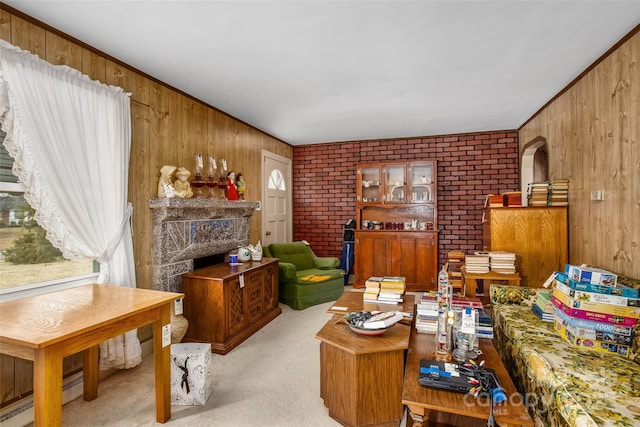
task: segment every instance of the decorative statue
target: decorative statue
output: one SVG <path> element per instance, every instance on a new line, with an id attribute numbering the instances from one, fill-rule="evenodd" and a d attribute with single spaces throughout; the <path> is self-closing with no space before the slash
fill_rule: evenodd
<path id="1" fill-rule="evenodd" d="M 168 165 L 164 165 L 160 170 L 160 178 L 158 184 L 158 198 L 171 197 L 175 196 L 174 190 L 172 184 L 172 177 L 177 168 L 176 166 Z"/>
<path id="2" fill-rule="evenodd" d="M 246 187 L 245 188 L 245 183 L 243 175 L 240 171 L 236 178 L 236 184 L 238 195 L 240 200 L 244 200 L 244 195 Z"/>
<path id="3" fill-rule="evenodd" d="M 189 182 L 188 183 L 188 178 L 191 174 L 188 170 L 183 167 L 180 167 L 175 174 L 177 177 L 173 184 L 174 191 L 176 196 L 183 198 L 190 198 L 194 195 Z"/>
<path id="4" fill-rule="evenodd" d="M 233 171 L 229 171 L 227 174 L 227 199 L 230 200 L 238 200 L 238 191 L 236 185 L 235 177 L 235 173 Z"/>

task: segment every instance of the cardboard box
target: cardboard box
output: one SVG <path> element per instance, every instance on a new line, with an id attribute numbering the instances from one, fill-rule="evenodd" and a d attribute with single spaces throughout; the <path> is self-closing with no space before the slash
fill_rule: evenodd
<path id="1" fill-rule="evenodd" d="M 171 405 L 205 405 L 213 390 L 213 382 L 211 364 L 212 360 L 211 353 L 211 344 L 199 343 L 182 343 L 171 345 Z"/>
<path id="2" fill-rule="evenodd" d="M 617 275 L 608 271 L 596 268 L 566 264 L 565 268 L 565 272 L 569 278 L 584 283 L 596 284 L 610 286 L 615 286 L 617 281 Z"/>

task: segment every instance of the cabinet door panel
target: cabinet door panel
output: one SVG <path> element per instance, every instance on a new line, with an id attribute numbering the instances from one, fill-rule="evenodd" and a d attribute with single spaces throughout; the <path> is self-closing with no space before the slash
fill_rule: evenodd
<path id="1" fill-rule="evenodd" d="M 395 261 L 393 274 L 405 277 L 408 290 L 414 291 L 434 289 L 435 284 L 434 280 L 436 268 L 436 255 L 437 249 L 435 243 L 435 234 L 431 233 L 411 233 L 397 236 L 394 251 L 393 261 Z"/>
<path id="2" fill-rule="evenodd" d="M 227 299 L 226 303 L 228 315 L 227 336 L 230 336 L 239 331 L 244 327 L 247 322 L 247 309 L 246 294 L 240 286 L 239 278 L 235 277 L 229 281 L 225 283 Z"/>
<path id="3" fill-rule="evenodd" d="M 355 282 L 356 286 L 362 286 L 369 277 L 376 276 L 387 276 L 392 274 L 389 271 L 389 249 L 388 236 L 386 233 L 366 232 L 356 233 L 356 242 L 354 250 L 354 260 Z"/>

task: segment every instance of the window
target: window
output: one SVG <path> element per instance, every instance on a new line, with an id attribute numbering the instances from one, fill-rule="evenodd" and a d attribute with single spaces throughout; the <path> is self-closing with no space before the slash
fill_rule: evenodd
<path id="1" fill-rule="evenodd" d="M 94 277 L 99 265 L 91 260 L 67 260 L 62 257 L 60 252 L 46 240 L 45 232 L 33 218 L 33 211 L 24 198 L 24 186 L 11 171 L 13 160 L 2 144 L 0 143 L 0 277 L 0 295 L 23 288 L 33 289 L 56 284 L 69 283 L 87 275 Z M 0 130 L 0 141 L 4 140 L 5 133 Z"/>
<path id="2" fill-rule="evenodd" d="M 268 184 L 269 189 L 285 191 L 286 187 L 284 176 L 280 170 L 274 169 L 271 173 L 269 177 Z"/>

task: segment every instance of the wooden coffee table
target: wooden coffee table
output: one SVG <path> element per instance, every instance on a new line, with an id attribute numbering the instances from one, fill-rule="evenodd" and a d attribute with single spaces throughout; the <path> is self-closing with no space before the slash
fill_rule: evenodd
<path id="1" fill-rule="evenodd" d="M 435 348 L 434 334 L 418 333 L 412 328 L 406 362 L 402 401 L 409 409 L 408 425 L 412 422 L 419 426 L 440 423 L 453 426 L 457 425 L 464 426 L 485 425 L 489 415 L 489 400 L 485 398 L 474 399 L 471 395 L 440 390 L 421 386 L 418 381 L 420 359 L 431 359 Z M 478 360 L 486 360 L 485 366 L 494 369 L 507 397 L 506 402 L 494 405 L 494 417 L 498 425 L 502 427 L 511 426 L 534 426 L 533 422 L 527 411 L 521 396 L 517 391 L 490 339 L 480 339 L 479 346 L 483 353 Z"/>
<path id="2" fill-rule="evenodd" d="M 399 425 L 404 414 L 404 407 L 401 400 L 404 371 L 405 351 L 409 343 L 410 325 L 396 324 L 379 336 L 361 336 L 352 331 L 340 315 L 334 315 L 316 335 L 320 341 L 320 395 L 331 417 L 345 426 L 390 427 Z"/>
<path id="3" fill-rule="evenodd" d="M 412 294 L 405 294 L 402 303 L 383 303 L 365 302 L 363 299 L 363 292 L 346 291 L 327 311 L 332 314 L 346 314 L 350 312 L 365 310 L 370 311 L 399 311 L 413 313 L 415 304 L 415 296 Z"/>

